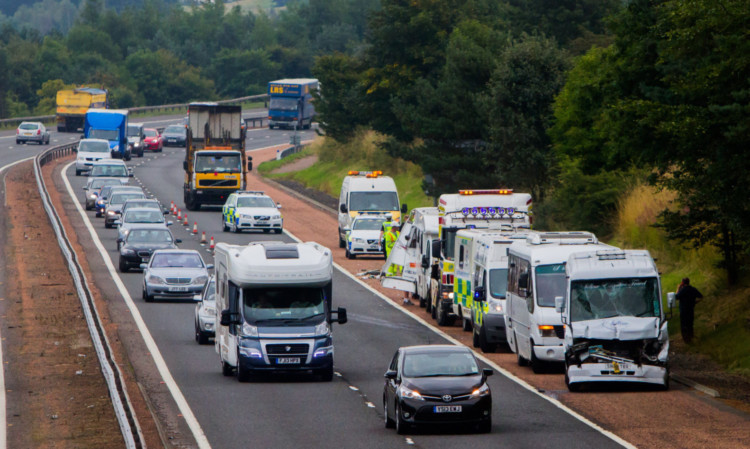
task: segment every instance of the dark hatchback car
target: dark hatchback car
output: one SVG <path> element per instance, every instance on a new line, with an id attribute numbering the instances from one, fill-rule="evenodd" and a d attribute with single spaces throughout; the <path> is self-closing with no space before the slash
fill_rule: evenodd
<path id="1" fill-rule="evenodd" d="M 383 397 L 386 428 L 395 427 L 398 433 L 402 434 L 418 424 L 468 424 L 474 426 L 481 432 L 490 432 L 491 426 L 492 398 L 487 379 L 494 372 L 490 369 L 480 369 L 477 360 L 467 347 L 450 345 L 428 345 L 422 346 L 401 347 L 395 354 L 385 375 L 385 383 Z"/>
<path id="2" fill-rule="evenodd" d="M 171 146 L 177 146 L 181 147 L 186 145 L 186 127 L 183 125 L 170 125 L 164 130 L 162 134 L 163 144 L 164 147 Z"/>
<path id="3" fill-rule="evenodd" d="M 142 263 L 148 263 L 154 251 L 158 249 L 177 249 L 176 243 L 181 243 L 181 239 L 175 239 L 170 231 L 166 229 L 142 228 L 134 228 L 129 232 L 120 248 L 119 267 L 119 272 L 127 272 L 131 268 L 139 268 Z"/>

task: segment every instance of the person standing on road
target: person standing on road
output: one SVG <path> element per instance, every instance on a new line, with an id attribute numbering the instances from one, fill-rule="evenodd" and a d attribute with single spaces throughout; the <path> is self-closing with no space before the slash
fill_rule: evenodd
<path id="1" fill-rule="evenodd" d="M 679 302 L 680 319 L 682 339 L 687 344 L 691 343 L 694 335 L 693 331 L 694 317 L 694 310 L 695 306 L 703 297 L 700 291 L 690 285 L 690 280 L 686 276 L 682 281 L 677 290 L 675 297 Z"/>

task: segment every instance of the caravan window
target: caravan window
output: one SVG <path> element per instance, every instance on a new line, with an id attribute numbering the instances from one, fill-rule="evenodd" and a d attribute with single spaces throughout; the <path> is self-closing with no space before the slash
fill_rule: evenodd
<path id="1" fill-rule="evenodd" d="M 323 288 L 295 287 L 279 287 L 275 288 L 267 288 L 247 289 L 243 290 L 243 314 L 246 321 L 251 324 L 276 321 L 288 325 L 312 326 L 321 323 L 325 318 L 325 311 L 324 292 Z"/>
<path id="2" fill-rule="evenodd" d="M 565 264 L 547 265 L 537 266 L 535 270 L 537 304 L 542 307 L 555 307 L 555 296 L 565 296 L 566 286 Z"/>

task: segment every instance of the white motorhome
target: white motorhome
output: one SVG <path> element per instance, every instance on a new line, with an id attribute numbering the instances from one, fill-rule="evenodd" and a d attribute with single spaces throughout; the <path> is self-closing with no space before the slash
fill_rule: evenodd
<path id="1" fill-rule="evenodd" d="M 508 292 L 506 296 L 507 313 L 506 329 L 508 343 L 512 351 L 516 353 L 519 366 L 530 363 L 534 372 L 540 372 L 545 362 L 565 362 L 563 341 L 564 329 L 560 314 L 555 310 L 555 297 L 564 296 L 566 289 L 565 265 L 571 254 L 579 252 L 616 249 L 609 245 L 599 243 L 597 238 L 589 232 L 546 232 L 544 233 L 530 233 L 524 244 L 512 246 L 509 250 L 509 269 Z"/>
<path id="2" fill-rule="evenodd" d="M 392 221 L 400 222 L 401 214 L 408 210 L 405 204 L 399 208 L 399 198 L 395 183 L 391 177 L 383 176 L 382 171 L 349 171 L 342 184 L 339 203 L 338 226 L 339 248 L 346 248 L 346 232 L 351 228 L 352 220 L 362 212 L 375 213 L 391 216 Z"/>
<path id="3" fill-rule="evenodd" d="M 438 242 L 438 207 L 424 207 L 416 208 L 411 211 L 383 269 L 383 273 L 389 273 L 390 264 L 396 264 L 402 267 L 400 276 L 389 276 L 381 278 L 381 284 L 385 287 L 410 292 L 414 297 L 419 299 L 422 307 L 429 306 L 431 280 L 437 267 L 438 250 L 433 253 L 434 242 Z"/>
<path id="4" fill-rule="evenodd" d="M 531 225 L 532 196 L 527 193 L 514 193 L 512 189 L 472 190 L 467 189 L 455 194 L 444 194 L 440 196 L 438 204 L 439 214 L 439 236 L 441 243 L 441 252 L 437 275 L 434 279 L 432 303 L 433 315 L 440 326 L 452 325 L 457 317 L 454 306 L 455 302 L 454 286 L 455 238 L 457 230 L 469 228 L 502 229 L 507 227 L 528 229 Z M 470 302 L 467 307 L 471 307 Z"/>
<path id="5" fill-rule="evenodd" d="M 280 371 L 312 371 L 328 382 L 332 379 L 334 347 L 332 337 L 331 322 L 346 323 L 346 309 L 332 310 L 332 255 L 329 249 L 313 242 L 288 244 L 275 242 L 253 242 L 246 246 L 217 243 L 215 253 L 217 320 L 220 324 L 216 329 L 215 348 L 220 357 L 223 375 L 228 376 L 235 372 L 240 381 L 249 381 L 254 373 Z"/>
<path id="6" fill-rule="evenodd" d="M 459 230 L 456 235 L 456 243 L 454 315 L 462 317 L 464 330 L 471 330 L 473 334 L 473 344 L 484 352 L 494 352 L 498 344 L 505 344 L 507 340 L 505 316 L 508 273 L 508 249 L 514 244 L 524 243 L 529 231 L 518 231 L 510 226 L 504 230 L 470 229 Z"/>
<path id="7" fill-rule="evenodd" d="M 569 256 L 565 269 L 567 280 L 566 295 L 556 298 L 556 307 L 562 314 L 562 321 L 566 324 L 564 341 L 566 370 L 565 381 L 570 391 L 577 391 L 582 384 L 588 382 L 636 382 L 660 385 L 667 390 L 669 385 L 669 374 L 668 363 L 669 341 L 666 316 L 662 307 L 659 272 L 654 261 L 647 250 L 601 250 L 573 254 Z"/>

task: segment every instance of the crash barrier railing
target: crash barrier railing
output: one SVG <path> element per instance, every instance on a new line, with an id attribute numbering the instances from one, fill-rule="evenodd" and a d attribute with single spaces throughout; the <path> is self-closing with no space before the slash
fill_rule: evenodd
<path id="1" fill-rule="evenodd" d="M 186 109 L 189 103 L 183 103 L 181 104 L 175 104 L 148 106 L 128 108 L 131 113 L 159 111 Z M 54 120 L 57 115 L 46 115 L 42 116 L 35 116 L 14 118 L 2 119 L 0 121 L 0 127 L 4 127 L 9 125 L 18 124 L 24 121 L 33 121 L 48 122 Z M 247 101 L 262 100 L 266 100 L 268 97 L 267 93 L 258 95 L 248 96 L 224 100 L 216 101 L 219 104 L 227 104 L 242 103 Z M 264 116 L 261 118 L 261 127 Z"/>
<path id="2" fill-rule="evenodd" d="M 49 196 L 42 172 L 42 166 L 55 159 L 72 154 L 77 143 L 72 143 L 48 149 L 35 157 L 34 168 L 37 184 L 44 208 L 55 232 L 56 237 L 74 282 L 75 286 L 101 367 L 124 440 L 128 449 L 144 448 L 143 436 L 125 387 L 123 377 L 115 358 L 96 307 L 93 296 L 89 288 L 86 276 L 78 261 L 78 257 L 71 244 L 57 212 Z"/>

